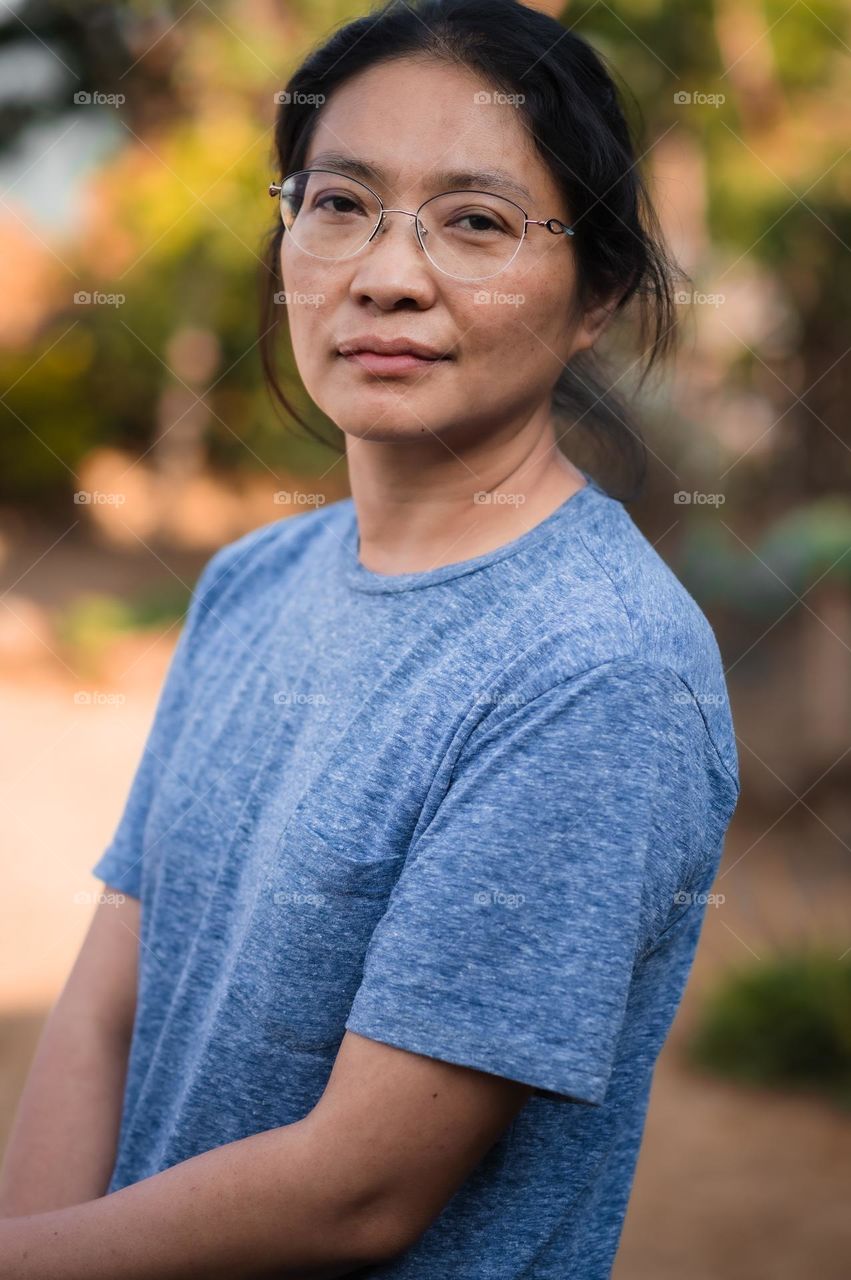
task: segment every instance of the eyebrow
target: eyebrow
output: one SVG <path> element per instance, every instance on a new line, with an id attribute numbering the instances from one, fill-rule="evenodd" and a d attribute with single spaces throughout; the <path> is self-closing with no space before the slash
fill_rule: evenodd
<path id="1" fill-rule="evenodd" d="M 501 170 L 445 170 L 429 175 L 440 191 L 462 189 L 493 190 L 511 197 L 532 201 L 532 193 Z M 378 166 L 368 161 L 336 152 L 323 152 L 306 167 L 329 168 L 338 170 L 367 183 L 387 183 L 386 173 Z"/>

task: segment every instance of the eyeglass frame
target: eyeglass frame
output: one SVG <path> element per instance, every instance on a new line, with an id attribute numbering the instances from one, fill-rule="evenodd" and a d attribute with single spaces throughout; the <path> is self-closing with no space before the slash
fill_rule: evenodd
<path id="1" fill-rule="evenodd" d="M 508 268 L 516 257 L 526 239 L 527 225 L 544 225 L 552 234 L 574 236 L 576 230 L 555 217 L 543 220 L 528 218 L 526 210 L 515 201 L 499 193 L 471 188 L 464 188 L 449 190 L 427 198 L 414 212 L 398 208 L 387 208 L 377 193 L 365 183 L 338 170 L 317 167 L 292 171 L 279 183 L 270 183 L 268 189 L 269 197 L 277 196 L 284 231 L 288 230 L 283 219 L 282 200 L 283 186 L 290 178 L 305 173 L 328 173 L 357 183 L 373 195 L 378 203 L 380 212 L 374 227 L 362 245 L 354 252 L 338 258 L 326 259 L 319 255 L 311 255 L 325 261 L 344 261 L 362 252 L 382 228 L 387 213 L 399 212 L 415 218 L 415 234 L 420 247 L 434 267 L 452 279 L 473 281 L 492 278 Z M 425 205 L 446 195 L 463 193 L 495 196 L 509 203 L 523 215 L 524 220 L 523 231 L 516 248 L 507 262 L 495 272 L 488 276 L 470 277 L 456 276 L 442 268 L 433 260 L 422 239 L 420 232 L 420 212 Z M 294 244 L 299 248 L 298 241 L 294 240 Z"/>

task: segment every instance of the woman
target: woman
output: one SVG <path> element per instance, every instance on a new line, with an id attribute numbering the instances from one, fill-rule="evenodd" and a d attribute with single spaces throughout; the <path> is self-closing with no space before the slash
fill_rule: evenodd
<path id="1" fill-rule="evenodd" d="M 93 870 L 126 903 L 99 912 L 39 1053 L 7 1160 L 1 1276 L 360 1275 L 595 1280 L 610 1274 L 632 1181 L 654 1064 L 682 994 L 738 790 L 735 744 L 719 652 L 706 618 L 611 493 L 558 448 L 579 419 L 641 476 L 633 429 L 593 362 L 592 348 L 611 318 L 636 299 L 652 361 L 670 344 L 671 280 L 614 87 L 595 52 L 548 17 L 507 0 L 431 0 L 386 8 L 345 27 L 309 57 L 288 85 L 277 126 L 278 221 L 269 245 L 269 342 L 284 306 L 299 373 L 312 399 L 343 432 L 353 498 L 262 526 L 217 552 L 202 572 L 119 829 Z M 67 1119 L 81 1096 L 99 1099 L 94 1116 Z M 75 1084 L 59 1074 L 74 1046 Z"/>

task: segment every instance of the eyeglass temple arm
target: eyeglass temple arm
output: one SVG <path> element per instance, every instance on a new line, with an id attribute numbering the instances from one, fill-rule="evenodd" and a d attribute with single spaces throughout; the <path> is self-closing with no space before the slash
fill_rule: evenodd
<path id="1" fill-rule="evenodd" d="M 563 234 L 573 236 L 575 233 L 574 229 L 563 224 L 560 220 L 553 218 L 545 220 L 536 220 L 527 218 L 525 221 L 526 225 L 539 225 L 544 226 L 553 234 Z"/>

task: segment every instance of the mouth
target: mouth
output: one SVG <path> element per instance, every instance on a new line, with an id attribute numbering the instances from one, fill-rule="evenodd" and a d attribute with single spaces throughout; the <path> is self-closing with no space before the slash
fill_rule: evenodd
<path id="1" fill-rule="evenodd" d="M 343 359 L 352 364 L 358 365 L 369 372 L 382 375 L 404 374 L 421 370 L 426 370 L 449 362 L 450 357 L 424 357 L 409 353 L 388 354 L 365 350 L 348 353 L 339 353 Z"/>
<path id="2" fill-rule="evenodd" d="M 360 339 L 354 339 L 340 345 L 337 354 L 350 363 L 358 366 L 370 373 L 386 376 L 400 375 L 427 370 L 447 363 L 452 358 L 449 354 L 404 337 L 389 339 L 373 335 L 368 335 Z"/>

